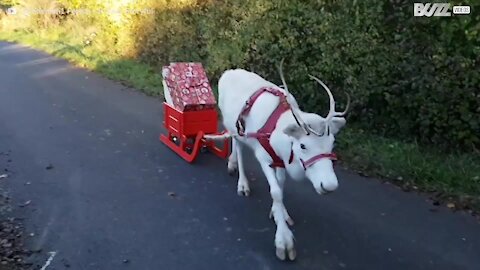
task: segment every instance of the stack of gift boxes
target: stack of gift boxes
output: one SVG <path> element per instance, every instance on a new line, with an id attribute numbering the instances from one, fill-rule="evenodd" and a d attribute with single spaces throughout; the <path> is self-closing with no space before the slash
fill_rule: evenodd
<path id="1" fill-rule="evenodd" d="M 164 92 L 166 102 L 170 105 L 181 111 L 192 111 L 215 108 L 216 103 L 215 96 L 214 96 L 206 74 L 201 63 L 181 63 L 172 63 L 168 66 L 164 66 L 162 71 Z"/>

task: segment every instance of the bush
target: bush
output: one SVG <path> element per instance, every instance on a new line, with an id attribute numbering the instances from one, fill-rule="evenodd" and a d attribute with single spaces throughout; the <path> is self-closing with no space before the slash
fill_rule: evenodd
<path id="1" fill-rule="evenodd" d="M 225 69 L 240 67 L 252 70 L 280 84 L 275 66 L 282 58 L 286 59 L 285 72 L 290 88 L 306 110 L 326 113 L 327 104 L 324 92 L 307 77 L 308 73 L 317 75 L 334 90 L 341 106 L 344 98 L 339 89 L 347 90 L 353 95 L 354 102 L 349 121 L 360 128 L 382 135 L 436 146 L 442 149 L 478 150 L 480 145 L 480 64 L 480 14 L 474 12 L 480 8 L 479 1 L 467 0 L 461 3 L 470 5 L 473 12 L 467 16 L 437 17 L 413 17 L 413 3 L 402 0 L 379 1 L 315 0 L 193 0 L 175 1 L 133 0 L 121 7 L 150 8 L 155 10 L 155 15 L 129 14 L 116 19 L 107 14 L 72 18 L 76 22 L 94 29 L 99 33 L 95 46 L 109 53 L 140 59 L 157 67 L 173 61 L 202 61 L 214 83 Z M 121 5 L 119 1 L 80 0 L 61 0 L 66 7 L 103 8 Z M 50 27 L 38 24 L 33 27 Z"/>
<path id="2" fill-rule="evenodd" d="M 480 112 L 479 37 L 478 33 L 479 15 L 423 18 L 413 17 L 413 5 L 406 1 L 395 1 L 379 3 L 373 0 L 359 1 L 263 1 L 257 0 L 235 1 L 217 1 L 211 0 L 183 10 L 159 12 L 154 30 L 142 36 L 143 43 L 138 44 L 143 57 L 159 64 L 175 61 L 203 59 L 212 78 L 218 78 L 225 69 L 235 67 L 248 68 L 279 83 L 275 64 L 285 56 L 287 80 L 305 109 L 324 112 L 325 96 L 312 81 L 307 80 L 307 73 L 317 74 L 335 89 L 344 89 L 352 92 L 355 102 L 350 121 L 361 127 L 379 134 L 449 148 L 471 150 L 480 146 L 480 118 L 475 116 Z M 478 2 L 470 1 L 473 11 L 480 7 Z"/>

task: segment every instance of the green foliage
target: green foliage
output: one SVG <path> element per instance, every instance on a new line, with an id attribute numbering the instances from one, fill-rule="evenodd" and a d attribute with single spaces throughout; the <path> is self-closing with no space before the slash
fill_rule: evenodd
<path id="1" fill-rule="evenodd" d="M 45 29 L 54 25 L 58 24 L 60 20 L 60 16 L 54 13 L 54 11 L 60 10 L 60 6 L 57 1 L 45 0 L 19 0 L 17 7 L 18 10 L 16 15 L 11 15 L 14 16 L 19 17 L 20 20 L 26 20 L 29 30 L 34 31 L 38 29 Z"/>
<path id="2" fill-rule="evenodd" d="M 17 0 L 0 0 L 0 7 L 9 7 L 17 5 L 19 1 Z"/>
<path id="3" fill-rule="evenodd" d="M 479 15 L 446 17 L 413 17 L 413 4 L 406 1 L 379 2 L 374 0 L 356 1 L 303 1 L 299 0 L 283 1 L 264 1 L 258 0 L 228 1 L 210 0 L 185 9 L 175 10 L 158 10 L 154 24 L 148 26 L 148 31 L 138 31 L 140 38 L 137 43 L 139 53 L 151 63 L 161 65 L 172 61 L 201 60 L 205 63 L 212 78 L 218 78 L 225 69 L 237 67 L 247 68 L 279 83 L 275 65 L 283 58 L 287 58 L 285 70 L 290 87 L 306 110 L 325 112 L 326 96 L 307 76 L 308 72 L 317 75 L 335 90 L 340 101 L 343 97 L 338 90 L 343 89 L 352 93 L 355 102 L 350 120 L 361 127 L 386 136 L 435 145 L 444 149 L 453 148 L 478 149 L 480 145 L 480 98 Z M 480 8 L 480 4 L 475 1 L 467 1 L 474 11 Z"/>
<path id="4" fill-rule="evenodd" d="M 326 95 L 307 75 L 317 75 L 330 86 L 339 101 L 338 108 L 345 104 L 340 90 L 350 91 L 354 101 L 349 122 L 380 135 L 438 147 L 444 150 L 455 149 L 474 151 L 480 149 L 480 34 L 480 2 L 473 0 L 462 1 L 462 5 L 471 5 L 472 14 L 465 16 L 439 17 L 413 17 L 413 3 L 402 0 L 379 1 L 317 0 L 187 0 L 180 1 L 148 0 L 117 1 L 113 0 L 61 0 L 57 1 L 35 0 L 23 0 L 24 5 L 62 5 L 67 8 L 108 9 L 112 7 L 129 8 L 151 8 L 155 14 L 123 14 L 119 20 L 106 12 L 89 15 L 70 15 L 61 23 L 79 38 L 85 41 L 85 46 L 106 54 L 139 59 L 157 68 L 173 61 L 202 61 L 214 83 L 225 69 L 241 67 L 254 71 L 270 80 L 280 83 L 275 65 L 284 57 L 287 83 L 305 110 L 325 113 L 327 103 Z M 29 23 L 32 30 L 55 28 L 58 23 L 56 17 L 47 22 L 41 16 Z M 99 34 L 90 39 L 92 33 Z"/>
<path id="5" fill-rule="evenodd" d="M 416 18 L 412 16 L 412 5 L 408 3 L 385 3 L 378 5 L 377 1 L 263 1 L 257 0 L 235 1 L 210 0 L 194 2 L 186 7 L 176 8 L 162 6 L 157 8 L 154 19 L 137 20 L 134 27 L 136 52 L 148 63 L 160 66 L 172 61 L 203 61 L 211 78 L 218 78 L 225 69 L 237 67 L 247 68 L 279 83 L 275 66 L 281 58 L 286 58 L 287 82 L 306 110 L 325 111 L 326 99 L 324 93 L 318 90 L 318 86 L 306 78 L 308 73 L 317 74 L 335 89 L 346 89 L 354 95 L 355 103 L 351 120 L 363 127 L 384 135 L 446 147 L 479 148 L 479 120 L 475 116 L 480 106 L 479 100 L 478 50 L 478 17 L 468 16 L 449 18 Z"/>
<path id="6" fill-rule="evenodd" d="M 31 31 L 61 27 L 73 33 L 87 45 L 107 54 L 140 59 L 158 68 L 172 61 L 202 61 L 214 83 L 225 69 L 241 67 L 254 71 L 267 78 L 279 83 L 276 67 L 281 58 L 286 58 L 285 71 L 287 82 L 304 109 L 321 113 L 326 111 L 327 99 L 325 93 L 312 81 L 308 79 L 307 74 L 317 75 L 335 91 L 339 107 L 343 106 L 344 96 L 339 94 L 341 89 L 349 91 L 355 100 L 349 122 L 381 135 L 434 145 L 444 150 L 459 149 L 473 151 L 480 149 L 480 34 L 480 13 L 473 13 L 468 16 L 438 17 L 413 17 L 413 5 L 407 1 L 379 1 L 288 0 L 199 0 L 171 1 L 137 0 L 124 3 L 112 0 L 58 0 L 21 0 L 19 6 L 31 9 L 49 9 L 63 7 L 67 9 L 88 9 L 94 13 L 80 15 L 68 14 L 67 19 L 45 14 L 29 16 L 27 22 L 18 20 L 13 22 Z M 128 8 L 149 8 L 155 12 L 151 14 L 133 14 L 125 12 Z M 470 0 L 462 3 L 470 5 L 473 11 L 480 9 L 479 1 Z M 108 12 L 113 8 L 119 9 L 122 16 L 116 17 Z"/>

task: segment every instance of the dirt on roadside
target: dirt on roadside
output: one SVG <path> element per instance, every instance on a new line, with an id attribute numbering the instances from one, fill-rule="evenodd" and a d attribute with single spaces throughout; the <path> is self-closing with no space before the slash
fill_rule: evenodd
<path id="1" fill-rule="evenodd" d="M 31 253 L 28 249 L 24 248 L 23 240 L 23 228 L 20 221 L 15 218 L 10 216 L 11 210 L 10 212 L 9 200 L 8 196 L 0 189 L 0 270 L 14 270 L 27 269 L 29 265 L 25 263 L 25 258 L 31 254 Z"/>
<path id="2" fill-rule="evenodd" d="M 8 168 L 8 163 L 11 161 L 9 157 L 9 152 L 0 152 L 0 157 L 3 157 L 7 159 L 0 159 L 0 270 L 21 270 L 30 269 L 31 263 L 26 262 L 27 258 L 33 253 L 24 246 L 24 229 L 20 219 L 15 217 L 12 210 L 10 198 L 6 190 L 6 181 L 9 181 L 10 172 Z"/>

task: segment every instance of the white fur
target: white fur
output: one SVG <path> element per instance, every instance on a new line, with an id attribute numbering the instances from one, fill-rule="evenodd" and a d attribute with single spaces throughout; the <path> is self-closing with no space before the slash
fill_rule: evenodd
<path id="1" fill-rule="evenodd" d="M 306 160 L 320 153 L 331 153 L 333 146 L 335 133 L 339 131 L 345 123 L 345 118 L 336 118 L 328 124 L 332 132 L 328 135 L 318 136 L 312 134 L 307 136 L 298 126 L 291 112 L 287 111 L 279 119 L 276 127 L 271 136 L 270 142 L 273 149 L 286 165 L 286 169 L 269 167 L 272 159 L 255 138 L 237 137 L 236 122 L 245 103 L 253 93 L 263 87 L 272 87 L 287 94 L 287 99 L 292 107 L 297 108 L 304 122 L 317 131 L 325 130 L 325 119 L 319 115 L 300 111 L 298 104 L 294 97 L 285 90 L 266 80 L 254 73 L 241 69 L 225 71 L 219 81 L 219 106 L 223 119 L 223 124 L 230 136 L 233 136 L 232 145 L 232 152 L 229 158 L 228 167 L 230 172 L 238 168 L 239 175 L 237 192 L 241 195 L 249 196 L 250 190 L 243 164 L 243 147 L 250 147 L 261 166 L 270 186 L 270 192 L 273 200 L 271 214 L 277 226 L 275 237 L 275 244 L 278 257 L 283 260 L 287 256 L 293 260 L 296 256 L 293 235 L 288 226 L 294 224 L 283 203 L 283 184 L 287 174 L 295 180 L 309 179 L 319 194 L 324 194 L 326 190 L 333 191 L 338 187 L 338 182 L 332 165 L 332 161 L 328 159 L 322 159 L 304 171 L 299 158 Z M 256 100 L 248 116 L 245 117 L 245 132 L 255 132 L 262 127 L 279 102 L 279 98 L 269 93 L 264 93 Z M 295 158 L 292 164 L 288 164 L 289 156 L 293 148 Z M 306 150 L 300 148 L 301 143 L 306 146 Z"/>

